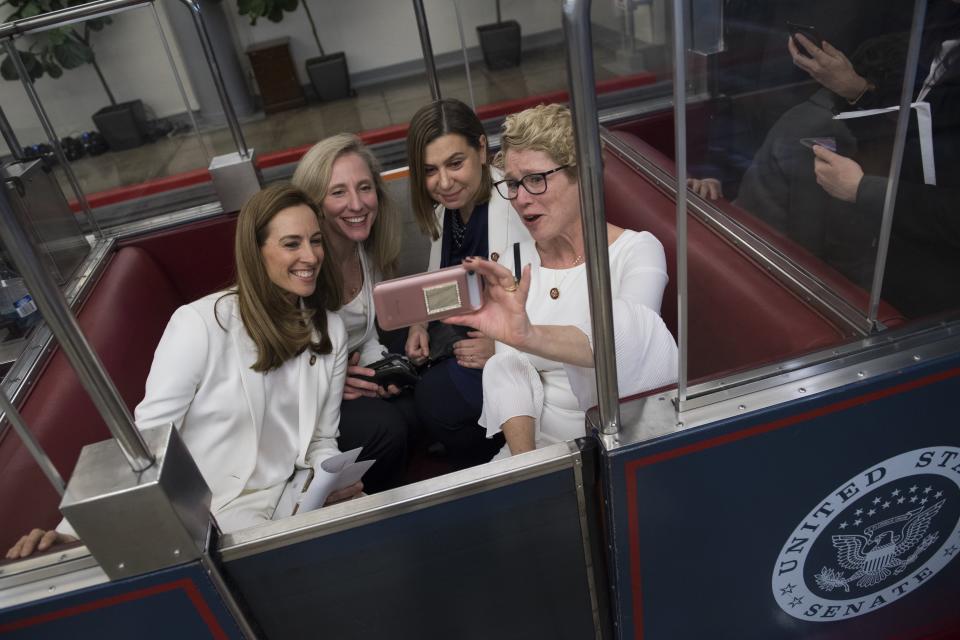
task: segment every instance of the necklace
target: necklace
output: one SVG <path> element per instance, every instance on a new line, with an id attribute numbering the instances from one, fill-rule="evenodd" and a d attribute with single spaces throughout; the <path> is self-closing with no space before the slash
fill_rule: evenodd
<path id="1" fill-rule="evenodd" d="M 573 269 L 580 265 L 583 261 L 582 255 L 578 255 L 574 260 L 571 266 L 564 269 L 553 269 L 553 278 L 554 286 L 549 291 L 549 295 L 551 299 L 556 300 L 560 297 L 560 289 L 567 277 Z M 557 273 L 559 271 L 563 271 L 563 275 L 558 280 Z"/>
<path id="2" fill-rule="evenodd" d="M 459 251 L 462 246 L 464 240 L 466 229 L 466 224 L 462 221 L 458 210 L 451 211 L 451 237 L 454 251 Z"/>
<path id="3" fill-rule="evenodd" d="M 363 285 L 363 273 L 362 264 L 359 252 L 359 244 L 356 244 L 354 254 L 355 260 L 351 260 L 349 267 L 350 275 L 356 274 L 355 282 L 358 283 L 347 290 L 347 295 L 346 300 L 349 301 L 353 300 L 359 292 Z M 344 280 L 346 284 L 346 275 Z"/>

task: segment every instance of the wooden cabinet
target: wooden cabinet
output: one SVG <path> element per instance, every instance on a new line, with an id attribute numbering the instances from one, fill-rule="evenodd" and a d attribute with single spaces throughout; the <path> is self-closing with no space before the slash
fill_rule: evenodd
<path id="1" fill-rule="evenodd" d="M 306 105 L 306 100 L 302 88 L 299 82 L 289 48 L 289 39 L 283 38 L 254 45 L 246 49 L 259 88 L 264 111 L 270 113 Z"/>

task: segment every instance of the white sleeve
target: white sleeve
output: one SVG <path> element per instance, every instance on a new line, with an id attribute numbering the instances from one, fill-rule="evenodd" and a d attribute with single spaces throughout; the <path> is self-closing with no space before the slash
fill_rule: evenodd
<path id="1" fill-rule="evenodd" d="M 378 340 L 375 333 L 370 339 L 360 345 L 360 355 L 359 366 L 365 366 L 383 359 L 383 353 L 387 350 Z"/>
<path id="2" fill-rule="evenodd" d="M 337 442 L 339 431 L 340 410 L 344 387 L 348 354 L 346 335 L 341 319 L 336 314 L 328 313 L 328 329 L 333 345 L 333 365 L 329 389 L 318 389 L 319 397 L 318 420 L 304 459 L 308 467 L 312 467 L 319 461 L 340 453 Z"/>
<path id="3" fill-rule="evenodd" d="M 614 334 L 614 346 L 616 358 L 619 397 L 624 397 L 673 383 L 677 380 L 678 356 L 676 342 L 660 316 L 647 307 L 622 299 L 614 299 L 613 304 Z M 581 409 L 586 410 L 597 404 L 596 378 L 594 369 L 565 364 L 565 369 L 572 388 Z M 592 334 L 585 331 L 592 348 Z"/>
<path id="4" fill-rule="evenodd" d="M 172 316 L 158 344 L 146 383 L 145 396 L 135 409 L 135 421 L 140 430 L 171 423 L 180 429 L 184 417 L 196 394 L 205 372 L 209 346 L 206 324 L 200 314 L 188 305 L 177 309 Z"/>
<path id="5" fill-rule="evenodd" d="M 662 386 L 674 383 L 677 377 L 678 357 L 675 340 L 658 313 L 667 281 L 666 264 L 662 245 L 650 234 L 639 234 L 636 238 L 630 238 L 631 245 L 611 266 L 611 276 L 619 281 L 618 294 L 613 300 L 614 346 L 617 364 L 618 396 L 624 397 Z M 572 388 L 582 409 L 586 410 L 597 403 L 595 369 L 564 365 Z M 592 329 L 588 325 L 578 327 L 584 332 L 593 347 Z"/>

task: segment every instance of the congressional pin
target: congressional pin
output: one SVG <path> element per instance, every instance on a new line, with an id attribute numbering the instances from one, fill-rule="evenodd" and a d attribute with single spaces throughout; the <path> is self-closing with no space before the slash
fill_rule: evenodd
<path id="1" fill-rule="evenodd" d="M 498 262 L 500 256 L 498 252 L 494 252 L 490 254 L 490 259 L 495 262 Z"/>
<path id="2" fill-rule="evenodd" d="M 312 353 L 309 359 L 309 365 L 312 366 L 315 364 L 316 360 L 316 355 Z"/>

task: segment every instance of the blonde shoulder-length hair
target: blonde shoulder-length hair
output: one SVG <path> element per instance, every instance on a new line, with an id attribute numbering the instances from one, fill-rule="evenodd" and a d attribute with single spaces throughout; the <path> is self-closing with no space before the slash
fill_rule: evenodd
<path id="1" fill-rule="evenodd" d="M 387 192 L 381 174 L 381 166 L 372 152 L 357 136 L 347 133 L 342 133 L 327 138 L 313 145 L 300 161 L 293 175 L 292 183 L 307 193 L 321 209 L 329 188 L 334 164 L 339 158 L 348 154 L 356 154 L 366 163 L 374 182 L 378 203 L 378 211 L 371 232 L 363 244 L 365 250 L 371 257 L 374 265 L 387 279 L 393 275 L 401 249 L 402 235 L 399 214 Z"/>
<path id="2" fill-rule="evenodd" d="M 328 354 L 333 350 L 327 327 L 327 311 L 335 311 L 341 307 L 341 278 L 334 260 L 322 263 L 315 290 L 311 296 L 302 299 L 302 304 L 293 303 L 283 290 L 271 281 L 263 262 L 261 249 L 269 234 L 269 226 L 274 217 L 282 211 L 291 207 L 308 206 L 321 222 L 322 215 L 310 196 L 287 182 L 265 187 L 246 202 L 238 217 L 235 239 L 236 284 L 226 295 L 237 295 L 239 315 L 247 332 L 257 348 L 258 358 L 251 368 L 255 371 L 266 372 L 275 369 L 307 349 L 319 354 Z M 327 254 L 326 238 L 322 247 Z"/>

